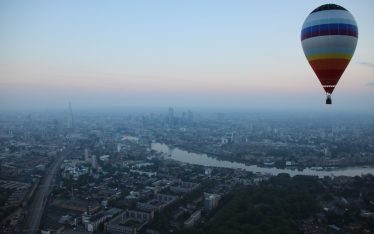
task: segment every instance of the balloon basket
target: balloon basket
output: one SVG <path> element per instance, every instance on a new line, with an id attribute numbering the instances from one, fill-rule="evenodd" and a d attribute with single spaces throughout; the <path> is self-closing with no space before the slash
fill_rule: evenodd
<path id="1" fill-rule="evenodd" d="M 327 105 L 331 105 L 332 104 L 332 100 L 330 95 L 328 95 L 326 99 L 326 103 Z"/>

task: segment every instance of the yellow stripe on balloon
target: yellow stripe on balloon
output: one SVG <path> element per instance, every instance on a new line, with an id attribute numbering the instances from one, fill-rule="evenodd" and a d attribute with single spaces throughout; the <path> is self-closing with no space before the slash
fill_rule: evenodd
<path id="1" fill-rule="evenodd" d="M 316 55 L 312 55 L 307 57 L 308 61 L 310 61 L 322 59 L 346 59 L 350 60 L 352 58 L 352 54 L 320 54 Z"/>

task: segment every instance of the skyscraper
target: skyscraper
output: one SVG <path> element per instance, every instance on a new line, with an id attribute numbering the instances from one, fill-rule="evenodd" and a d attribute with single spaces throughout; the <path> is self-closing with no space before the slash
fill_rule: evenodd
<path id="1" fill-rule="evenodd" d="M 67 123 L 67 127 L 68 129 L 72 129 L 74 126 L 73 112 L 72 111 L 71 102 L 69 102 L 68 108 Z"/>
<path id="2" fill-rule="evenodd" d="M 84 160 L 85 162 L 89 162 L 90 161 L 89 154 L 89 150 L 90 149 L 86 148 L 84 150 Z"/>
<path id="3" fill-rule="evenodd" d="M 193 112 L 190 110 L 188 110 L 187 117 L 188 122 L 191 123 L 193 122 Z"/>
<path id="4" fill-rule="evenodd" d="M 174 109 L 171 107 L 169 107 L 168 111 L 168 115 L 167 117 L 168 123 L 170 126 L 173 125 L 174 119 Z"/>
<path id="5" fill-rule="evenodd" d="M 91 165 L 93 169 L 96 169 L 97 167 L 97 160 L 96 155 L 92 155 L 91 158 Z"/>

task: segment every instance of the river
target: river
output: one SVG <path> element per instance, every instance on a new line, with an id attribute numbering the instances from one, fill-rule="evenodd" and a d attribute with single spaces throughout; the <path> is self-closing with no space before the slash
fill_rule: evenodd
<path id="1" fill-rule="evenodd" d="M 261 167 L 254 165 L 247 165 L 243 163 L 227 161 L 228 160 L 218 160 L 217 158 L 211 157 L 206 154 L 196 153 L 186 151 L 179 148 L 169 147 L 168 145 L 160 143 L 152 143 L 151 148 L 156 151 L 163 153 L 169 156 L 170 158 L 180 162 L 211 167 L 216 167 L 238 169 L 243 169 L 254 173 L 258 173 L 276 175 L 280 173 L 287 173 L 292 176 L 299 175 L 315 175 L 320 177 L 329 176 L 359 176 L 365 174 L 370 174 L 374 175 L 374 167 L 357 167 L 339 168 L 319 170 L 314 170 L 310 168 L 306 168 L 302 170 L 294 169 L 281 169 L 273 167 Z"/>

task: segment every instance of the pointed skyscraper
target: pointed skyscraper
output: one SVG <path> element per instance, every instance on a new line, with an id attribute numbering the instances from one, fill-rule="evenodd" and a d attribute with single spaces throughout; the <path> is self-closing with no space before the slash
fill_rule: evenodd
<path id="1" fill-rule="evenodd" d="M 71 102 L 69 102 L 68 109 L 67 124 L 67 128 L 72 129 L 74 127 L 73 114 L 72 109 Z"/>

